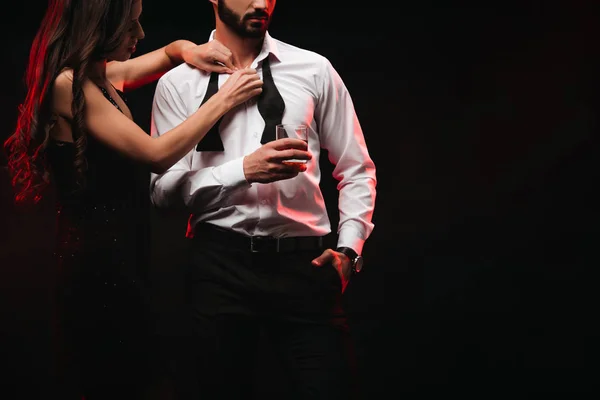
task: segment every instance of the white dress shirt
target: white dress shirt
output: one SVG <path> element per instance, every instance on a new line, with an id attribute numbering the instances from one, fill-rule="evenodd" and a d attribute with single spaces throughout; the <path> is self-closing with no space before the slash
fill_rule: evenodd
<path id="1" fill-rule="evenodd" d="M 372 217 L 376 194 L 376 177 L 374 164 L 369 155 L 350 95 L 341 78 L 326 58 L 313 52 L 298 48 L 275 39 L 267 33 L 261 51 L 251 66 L 262 75 L 262 61 L 270 55 L 273 80 L 285 102 L 284 124 L 305 123 L 309 128 L 309 150 L 314 157 L 309 161 L 307 170 L 290 179 L 266 184 L 250 184 L 246 181 L 243 169 L 243 157 L 258 149 L 265 124 L 258 110 L 256 98 L 234 108 L 224 116 L 220 125 L 220 134 L 225 151 L 191 151 L 165 173 L 151 176 L 151 196 L 153 204 L 158 207 L 173 207 L 183 204 L 190 212 L 188 232 L 192 232 L 197 223 L 206 222 L 247 235 L 282 237 L 297 236 L 320 236 L 330 233 L 331 228 L 323 196 L 319 186 L 321 174 L 318 161 L 321 147 L 326 149 L 334 166 L 333 175 L 338 182 L 340 216 L 338 230 L 338 245 L 352 248 L 360 254 L 365 241 L 373 229 Z M 157 84 L 152 111 L 151 134 L 156 137 L 175 127 L 198 109 L 207 90 L 210 74 L 183 64 L 162 75 Z M 219 78 L 219 87 L 229 76 L 223 73 Z"/>

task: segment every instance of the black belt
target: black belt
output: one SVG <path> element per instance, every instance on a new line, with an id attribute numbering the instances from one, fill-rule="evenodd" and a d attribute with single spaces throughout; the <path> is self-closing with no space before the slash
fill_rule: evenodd
<path id="1" fill-rule="evenodd" d="M 271 253 L 323 249 L 323 236 L 318 236 L 288 237 L 277 238 L 269 236 L 247 236 L 237 232 L 228 230 L 205 223 L 201 223 L 195 226 L 194 239 L 206 241 L 217 241 L 217 242 L 255 253 Z"/>

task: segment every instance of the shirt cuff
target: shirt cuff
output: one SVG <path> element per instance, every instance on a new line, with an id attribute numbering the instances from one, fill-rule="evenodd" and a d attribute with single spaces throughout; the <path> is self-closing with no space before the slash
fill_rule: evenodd
<path id="1" fill-rule="evenodd" d="M 349 226 L 343 228 L 338 235 L 338 240 L 337 247 L 348 247 L 353 249 L 359 256 L 362 252 L 365 240 L 361 238 L 362 233 L 358 230 L 353 227 Z"/>
<path id="2" fill-rule="evenodd" d="M 250 186 L 245 177 L 243 166 L 243 158 L 244 157 L 229 161 L 223 164 L 213 168 L 213 175 L 215 179 L 225 187 Z"/>

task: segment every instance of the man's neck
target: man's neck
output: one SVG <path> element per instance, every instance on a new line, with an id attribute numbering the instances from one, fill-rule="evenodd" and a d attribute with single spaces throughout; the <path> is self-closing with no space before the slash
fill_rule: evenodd
<path id="1" fill-rule="evenodd" d="M 216 20 L 216 28 L 214 37 L 232 52 L 233 64 L 239 68 L 245 68 L 250 66 L 251 64 L 261 51 L 264 38 L 242 38 L 219 20 Z"/>

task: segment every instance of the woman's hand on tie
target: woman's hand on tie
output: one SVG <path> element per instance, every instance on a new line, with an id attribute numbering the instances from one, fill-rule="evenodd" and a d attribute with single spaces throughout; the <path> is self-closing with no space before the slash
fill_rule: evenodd
<path id="1" fill-rule="evenodd" d="M 227 105 L 228 109 L 230 109 L 258 95 L 262 92 L 262 87 L 263 83 L 255 69 L 250 68 L 247 68 L 236 71 L 230 75 L 220 88 L 214 97 L 217 97 Z"/>

